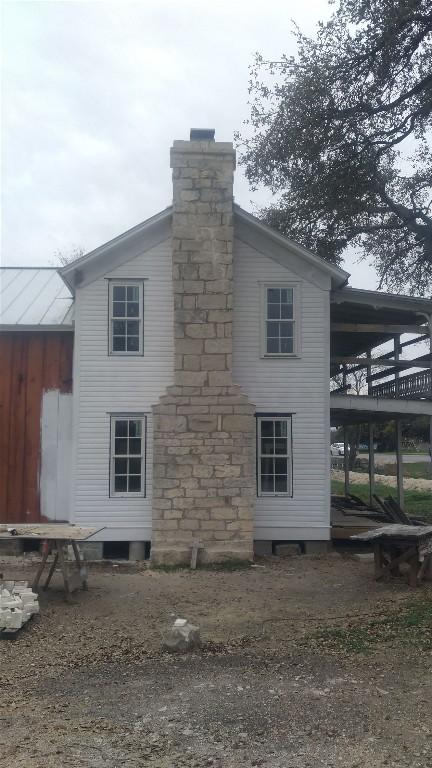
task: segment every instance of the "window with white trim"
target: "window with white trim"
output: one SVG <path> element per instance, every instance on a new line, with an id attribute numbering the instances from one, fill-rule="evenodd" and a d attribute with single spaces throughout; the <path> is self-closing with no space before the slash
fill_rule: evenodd
<path id="1" fill-rule="evenodd" d="M 267 284 L 262 286 L 262 305 L 263 325 L 262 334 L 263 338 L 262 351 L 264 356 L 291 356 L 299 354 L 298 331 L 298 286 L 291 284 Z"/>
<path id="2" fill-rule="evenodd" d="M 257 460 L 258 496 L 267 496 L 292 495 L 292 416 L 263 416 L 257 418 Z"/>
<path id="3" fill-rule="evenodd" d="M 142 355 L 143 349 L 143 283 L 136 281 L 124 281 L 118 282 L 110 281 L 109 286 L 109 351 L 111 355 Z"/>
<path id="4" fill-rule="evenodd" d="M 111 417 L 111 456 L 110 479 L 110 496 L 145 496 L 145 472 L 146 450 L 146 420 L 144 416 L 132 416 L 123 415 Z"/>

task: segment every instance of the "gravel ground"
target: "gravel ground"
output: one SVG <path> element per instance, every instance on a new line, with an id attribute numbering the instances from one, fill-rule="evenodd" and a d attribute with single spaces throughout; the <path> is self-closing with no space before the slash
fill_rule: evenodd
<path id="1" fill-rule="evenodd" d="M 13 640 L 0 640 L 0 766 L 7 768 L 211 768 L 275 768 L 409 766 L 413 768 L 429 766 L 432 758 L 432 654 L 393 643 L 378 646 L 368 655 L 339 651 L 316 640 L 317 630 L 344 628 L 355 622 L 366 622 L 389 611 L 401 611 L 419 595 L 432 596 L 430 587 L 412 592 L 401 579 L 381 584 L 373 581 L 371 562 L 332 555 L 318 558 L 306 557 L 260 560 L 260 567 L 236 571 L 160 572 L 141 568 L 100 566 L 91 570 L 88 592 L 77 592 L 71 604 L 64 604 L 56 574 L 52 590 L 41 596 L 41 613 Z M 160 651 L 162 634 L 178 614 L 200 625 L 204 643 L 202 650 L 190 655 L 172 656 Z M 9 563 L 0 567 L 7 575 L 29 578 L 32 569 Z"/>

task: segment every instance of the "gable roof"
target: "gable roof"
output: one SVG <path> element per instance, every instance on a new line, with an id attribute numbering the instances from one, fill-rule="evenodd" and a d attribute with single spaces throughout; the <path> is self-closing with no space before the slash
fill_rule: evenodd
<path id="1" fill-rule="evenodd" d="M 56 268 L 0 267 L 0 324 L 3 330 L 23 330 L 28 329 L 39 330 L 71 330 L 73 326 L 73 297 L 61 278 Z"/>
<path id="2" fill-rule="evenodd" d="M 59 270 L 61 276 L 71 291 L 80 286 L 86 285 L 95 279 L 137 256 L 144 251 L 171 237 L 172 206 L 168 208 L 97 248 Z M 304 278 L 321 285 L 324 277 L 329 281 L 329 287 L 340 288 L 346 284 L 349 278 L 349 274 L 275 231 L 234 203 L 234 218 L 235 236 L 267 255 L 286 267 L 290 267 Z"/>

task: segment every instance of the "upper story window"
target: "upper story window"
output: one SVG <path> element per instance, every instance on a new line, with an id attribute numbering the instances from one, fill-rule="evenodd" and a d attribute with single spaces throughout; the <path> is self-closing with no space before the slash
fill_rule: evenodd
<path id="1" fill-rule="evenodd" d="M 113 355 L 142 355 L 143 351 L 143 283 L 136 281 L 110 281 L 109 286 L 109 352 Z"/>
<path id="2" fill-rule="evenodd" d="M 298 310 L 299 300 L 299 287 L 294 284 L 267 284 L 263 286 L 262 307 L 263 326 L 262 333 L 262 356 L 295 356 L 299 354 L 299 314 Z"/>

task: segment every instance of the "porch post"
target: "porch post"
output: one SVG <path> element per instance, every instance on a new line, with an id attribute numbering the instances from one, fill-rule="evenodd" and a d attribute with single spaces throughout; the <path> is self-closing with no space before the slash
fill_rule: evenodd
<path id="1" fill-rule="evenodd" d="M 369 429 L 369 491 L 369 495 L 370 505 L 373 506 L 373 497 L 375 489 L 375 472 L 374 461 L 375 457 L 374 450 L 374 424 L 371 420 L 368 425 Z"/>
<path id="2" fill-rule="evenodd" d="M 345 423 L 343 426 L 344 458 L 344 490 L 345 496 L 349 496 L 349 449 L 347 433 L 347 427 Z M 342 379 L 343 387 L 346 388 L 347 380 L 347 375 L 346 366 L 344 363 L 342 371 Z M 346 391 L 344 388 L 344 392 L 346 393 Z"/>
<path id="3" fill-rule="evenodd" d="M 403 471 L 402 437 L 402 426 L 401 419 L 398 418 L 395 423 L 396 431 L 396 449 L 397 471 L 397 493 L 399 506 L 403 509 L 404 505 Z"/>

